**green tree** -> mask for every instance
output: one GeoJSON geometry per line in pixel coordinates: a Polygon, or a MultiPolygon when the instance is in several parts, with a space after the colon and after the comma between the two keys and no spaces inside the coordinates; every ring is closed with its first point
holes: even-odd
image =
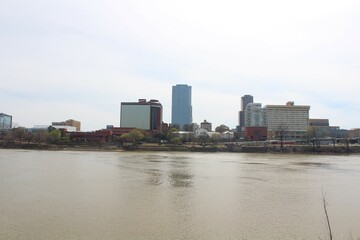
{"type": "Polygon", "coordinates": [[[134,129],[127,133],[122,135],[121,138],[123,141],[131,143],[136,144],[141,140],[143,139],[145,135],[144,134],[140,129],[134,129]]]}
{"type": "Polygon", "coordinates": [[[198,141],[200,145],[204,147],[208,144],[210,137],[206,134],[202,135],[201,134],[198,138],[198,141]]]}
{"type": "Polygon", "coordinates": [[[212,134],[210,138],[211,142],[215,144],[219,142],[220,140],[220,135],[218,134],[212,134]]]}
{"type": "Polygon", "coordinates": [[[223,124],[221,124],[221,125],[216,127],[215,129],[215,133],[216,132],[222,133],[230,130],[229,127],[223,124]]]}
{"type": "Polygon", "coordinates": [[[176,131],[180,130],[180,125],[178,124],[171,124],[170,127],[171,129],[174,128],[178,130],[176,131]]]}
{"type": "Polygon", "coordinates": [[[49,132],[49,136],[51,136],[50,142],[54,142],[53,143],[57,142],[61,140],[61,131],[59,129],[55,129],[49,132]]]}
{"type": "Polygon", "coordinates": [[[172,128],[167,132],[166,136],[169,141],[173,138],[176,137],[177,137],[177,135],[178,129],[174,128],[172,128]]]}
{"type": "Polygon", "coordinates": [[[175,144],[179,144],[180,142],[180,138],[178,137],[174,137],[170,139],[170,143],[175,144]]]}
{"type": "Polygon", "coordinates": [[[161,132],[159,132],[155,134],[152,139],[153,142],[156,142],[160,144],[164,141],[168,139],[167,138],[165,134],[161,132]]]}

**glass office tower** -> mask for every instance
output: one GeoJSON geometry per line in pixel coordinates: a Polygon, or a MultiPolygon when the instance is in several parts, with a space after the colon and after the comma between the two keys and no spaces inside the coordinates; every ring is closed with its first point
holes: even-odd
{"type": "Polygon", "coordinates": [[[12,128],[12,116],[2,113],[0,113],[0,130],[7,130],[12,128]]]}
{"type": "Polygon", "coordinates": [[[183,128],[185,124],[192,124],[192,115],[191,94],[191,86],[189,86],[185,84],[176,84],[178,85],[172,87],[172,117],[171,124],[174,125],[178,125],[181,129],[183,128]]]}

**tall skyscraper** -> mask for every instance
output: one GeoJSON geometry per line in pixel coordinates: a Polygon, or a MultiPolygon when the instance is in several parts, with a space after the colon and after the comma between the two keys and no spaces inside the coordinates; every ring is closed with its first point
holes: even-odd
{"type": "Polygon", "coordinates": [[[245,111],[246,107],[249,103],[253,103],[253,96],[251,95],[245,95],[241,97],[241,111],[245,111]]]}
{"type": "Polygon", "coordinates": [[[246,107],[249,103],[253,103],[253,96],[251,95],[245,95],[241,97],[241,110],[239,112],[239,122],[238,131],[244,131],[245,125],[245,111],[246,107]]]}
{"type": "Polygon", "coordinates": [[[182,129],[185,124],[191,124],[192,122],[192,115],[191,94],[191,86],[189,86],[185,84],[176,84],[178,85],[172,87],[172,117],[171,124],[173,125],[177,124],[182,129]]]}

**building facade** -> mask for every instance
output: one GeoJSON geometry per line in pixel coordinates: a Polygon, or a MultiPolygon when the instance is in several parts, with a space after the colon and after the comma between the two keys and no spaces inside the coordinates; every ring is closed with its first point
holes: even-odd
{"type": "Polygon", "coordinates": [[[200,128],[205,129],[209,132],[213,131],[212,130],[212,124],[211,123],[206,121],[205,119],[204,122],[200,123],[200,128]]]}
{"type": "Polygon", "coordinates": [[[59,122],[52,122],[52,126],[57,127],[55,128],[59,128],[56,126],[62,126],[73,127],[71,128],[64,128],[67,129],[71,129],[71,131],[77,131],[77,132],[81,131],[81,123],[82,122],[78,121],[72,119],[70,119],[65,121],[59,122]]]}
{"type": "Polygon", "coordinates": [[[262,108],[262,104],[260,103],[248,103],[245,109],[245,127],[255,127],[266,126],[266,114],[265,109],[262,108]]]}
{"type": "Polygon", "coordinates": [[[146,101],[146,99],[139,99],[139,102],[122,102],[121,105],[120,128],[136,128],[144,130],[157,131],[162,131],[162,121],[163,111],[161,103],[157,100],[146,101]]]}
{"type": "Polygon", "coordinates": [[[268,128],[269,137],[274,138],[278,132],[286,133],[285,137],[292,138],[299,138],[303,136],[306,132],[308,127],[310,106],[300,105],[295,105],[294,102],[289,101],[284,105],[267,105],[264,107],[266,114],[266,124],[268,128]]]}
{"type": "Polygon", "coordinates": [[[267,136],[268,132],[267,127],[263,126],[262,127],[254,126],[248,126],[250,127],[245,127],[245,131],[244,135],[246,140],[255,141],[263,141],[267,140],[267,136]]]}
{"type": "Polygon", "coordinates": [[[81,122],[79,121],[77,121],[73,119],[69,119],[65,121],[65,122],[67,126],[71,126],[76,128],[76,131],[81,131],[81,122]]]}
{"type": "Polygon", "coordinates": [[[12,116],[2,113],[0,113],[0,131],[3,130],[7,130],[12,128],[12,116]]]}
{"type": "Polygon", "coordinates": [[[172,87],[172,111],[171,124],[174,125],[179,125],[180,129],[182,129],[183,128],[185,124],[192,124],[192,119],[191,90],[192,90],[191,86],[189,86],[185,84],[176,84],[178,85],[172,87]]]}
{"type": "Polygon", "coordinates": [[[312,127],[328,127],[330,126],[329,121],[329,119],[309,119],[309,126],[312,127]]]}
{"type": "Polygon", "coordinates": [[[249,103],[253,103],[253,96],[251,95],[245,95],[241,97],[241,110],[239,112],[239,120],[238,131],[242,131],[243,133],[245,126],[245,111],[246,107],[249,103]]]}

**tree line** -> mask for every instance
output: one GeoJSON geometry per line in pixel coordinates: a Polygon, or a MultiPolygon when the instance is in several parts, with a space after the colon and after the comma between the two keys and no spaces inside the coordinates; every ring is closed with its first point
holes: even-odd
{"type": "Polygon", "coordinates": [[[29,132],[25,127],[19,127],[8,130],[0,133],[0,141],[4,144],[18,143],[22,144],[39,143],[37,144],[48,143],[58,143],[62,142],[65,143],[69,141],[68,135],[58,129],[50,126],[48,129],[41,130],[34,132],[29,132]]]}

